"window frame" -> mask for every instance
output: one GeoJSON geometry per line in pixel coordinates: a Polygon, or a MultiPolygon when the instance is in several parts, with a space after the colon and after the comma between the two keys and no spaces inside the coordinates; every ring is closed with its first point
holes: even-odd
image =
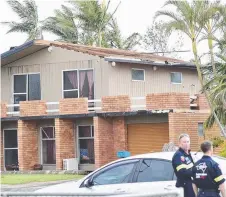
{"type": "Polygon", "coordinates": [[[80,84],[79,71],[86,71],[91,70],[93,71],[93,75],[94,89],[94,99],[95,97],[95,80],[94,76],[95,78],[94,72],[94,68],[88,68],[86,69],[68,69],[62,70],[62,98],[65,99],[66,99],[64,96],[64,92],[69,91],[67,92],[71,91],[75,91],[77,90],[78,94],[78,98],[80,98],[80,93],[79,89],[80,91],[79,87],[80,89],[80,84]],[[78,89],[65,90],[64,89],[64,72],[68,72],[66,71],[77,71],[78,89]]]}
{"type": "MultiPolygon", "coordinates": [[[[135,163],[134,168],[133,167],[132,172],[130,176],[129,177],[128,182],[125,183],[132,183],[133,181],[134,176],[136,171],[139,167],[140,165],[140,161],[143,160],[138,158],[134,158],[132,159],[125,160],[123,161],[119,161],[112,164],[113,163],[111,163],[104,167],[100,169],[96,172],[87,177],[82,183],[81,182],[80,188],[85,187],[84,184],[84,182],[88,179],[93,179],[97,176],[109,170],[111,170],[111,169],[121,165],[127,165],[125,164],[135,163]]],[[[96,186],[105,186],[103,185],[93,185],[96,186]]]]}
{"type": "Polygon", "coordinates": [[[132,81],[137,82],[145,82],[145,69],[136,68],[132,68],[131,71],[131,77],[132,81]],[[133,77],[133,73],[132,75],[133,70],[138,70],[138,71],[142,70],[144,74],[144,80],[134,80],[133,77]]]}
{"type": "Polygon", "coordinates": [[[55,140],[55,153],[56,151],[56,139],[55,134],[56,134],[55,130],[55,126],[44,126],[40,127],[40,134],[41,148],[41,164],[50,166],[54,166],[57,164],[44,164],[43,161],[43,141],[46,141],[55,140]],[[45,128],[50,128],[48,127],[53,128],[54,136],[54,138],[45,138],[43,139],[42,133],[42,129],[45,128]]]}
{"type": "Polygon", "coordinates": [[[170,72],[170,79],[171,84],[178,84],[178,85],[182,84],[183,76],[182,77],[182,72],[170,72]],[[181,75],[181,82],[180,83],[172,82],[172,78],[171,75],[174,73],[180,73],[181,75]]]}
{"type": "Polygon", "coordinates": [[[204,137],[205,134],[203,133],[205,133],[204,128],[204,123],[202,122],[198,122],[198,129],[197,130],[199,138],[200,137],[204,137]],[[202,135],[200,135],[199,129],[199,125],[202,124],[202,135]]]}
{"type": "MultiPolygon", "coordinates": [[[[133,182],[140,183],[142,183],[137,181],[138,180],[138,176],[142,165],[143,160],[151,160],[151,164],[152,166],[152,162],[153,160],[157,161],[161,161],[168,162],[172,167],[172,162],[171,161],[166,159],[152,158],[145,158],[141,159],[139,167],[136,171],[136,172],[133,178],[133,182]]],[[[173,181],[174,175],[174,171],[171,172],[173,172],[172,175],[171,180],[168,181],[173,181]]],[[[159,182],[163,182],[165,181],[161,181],[159,182]]]]}
{"type": "Polygon", "coordinates": [[[34,72],[30,73],[23,73],[13,74],[12,77],[12,93],[13,97],[12,99],[12,103],[16,103],[14,101],[14,95],[26,95],[26,101],[28,101],[28,97],[29,93],[28,90],[29,92],[28,87],[28,76],[34,74],[39,74],[40,78],[40,100],[42,100],[41,87],[41,73],[39,72],[34,72]],[[22,76],[20,75],[25,75],[26,77],[26,93],[16,93],[14,92],[14,88],[15,76],[22,76]]]}
{"type": "MultiPolygon", "coordinates": [[[[77,125],[76,132],[77,130],[76,137],[77,141],[76,139],[77,149],[77,155],[78,161],[81,166],[83,164],[80,164],[80,139],[84,140],[85,139],[93,139],[93,141],[95,137],[94,130],[94,125],[89,124],[89,125],[77,125]],[[79,137],[79,127],[87,127],[89,126],[91,129],[91,136],[89,137],[79,137]]],[[[87,164],[90,165],[94,165],[92,164],[87,164]]],[[[94,158],[95,160],[95,156],[94,154],[94,158]]]]}

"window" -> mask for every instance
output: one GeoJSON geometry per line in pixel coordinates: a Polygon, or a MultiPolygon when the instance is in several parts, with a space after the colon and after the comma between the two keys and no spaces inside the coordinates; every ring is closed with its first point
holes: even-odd
{"type": "Polygon", "coordinates": [[[41,128],[42,146],[42,163],[45,164],[56,164],[56,158],[55,141],[55,128],[53,127],[43,127],[41,128]]]}
{"type": "Polygon", "coordinates": [[[163,181],[169,181],[173,179],[173,170],[171,162],[160,160],[153,160],[145,159],[147,160],[143,160],[143,161],[140,168],[137,180],[137,182],[146,182],[163,181]]]}
{"type": "Polygon", "coordinates": [[[135,81],[144,81],[145,79],[145,70],[143,69],[132,69],[132,80],[135,81]]]}
{"type": "Polygon", "coordinates": [[[99,174],[95,177],[94,177],[93,181],[94,185],[107,185],[112,184],[127,183],[130,177],[130,175],[132,175],[133,170],[136,164],[136,162],[131,162],[133,163],[126,163],[119,165],[113,167],[99,174]]]}
{"type": "Polygon", "coordinates": [[[94,87],[93,70],[71,70],[67,71],[63,71],[63,97],[66,98],[73,98],[86,97],[90,100],[94,99],[94,87]]]}
{"type": "Polygon", "coordinates": [[[182,82],[182,73],[178,72],[172,72],[171,75],[171,83],[176,84],[181,84],[182,82]]]}
{"type": "Polygon", "coordinates": [[[79,150],[80,158],[80,163],[83,164],[93,164],[95,163],[94,152],[94,130],[93,126],[79,126],[78,129],[79,150]]]}
{"type": "MultiPolygon", "coordinates": [[[[40,78],[40,74],[25,74],[21,75],[14,75],[14,89],[13,87],[14,93],[13,92],[14,98],[14,104],[19,104],[20,101],[33,100],[39,100],[41,99],[41,95],[40,78]]],[[[19,110],[20,109],[16,108],[15,111],[19,110]]]]}
{"type": "Polygon", "coordinates": [[[203,123],[198,123],[198,135],[200,136],[204,136],[204,128],[203,123]]]}
{"type": "Polygon", "coordinates": [[[18,149],[17,134],[17,130],[4,130],[4,156],[5,166],[15,164],[13,165],[17,165],[18,163],[18,149]]]}

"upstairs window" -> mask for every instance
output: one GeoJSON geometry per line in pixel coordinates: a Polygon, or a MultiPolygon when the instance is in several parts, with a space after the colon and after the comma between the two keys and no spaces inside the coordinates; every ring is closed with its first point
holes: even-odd
{"type": "Polygon", "coordinates": [[[182,73],[180,72],[172,72],[171,75],[171,83],[174,84],[181,84],[182,82],[182,73]]]}
{"type": "Polygon", "coordinates": [[[145,70],[143,69],[132,69],[132,81],[145,81],[145,70]]]}
{"type": "Polygon", "coordinates": [[[198,135],[202,137],[204,136],[204,127],[203,123],[198,123],[198,135]]]}

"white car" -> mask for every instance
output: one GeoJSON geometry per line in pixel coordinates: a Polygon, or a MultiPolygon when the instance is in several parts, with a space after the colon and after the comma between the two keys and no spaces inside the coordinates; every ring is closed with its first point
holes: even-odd
{"type": "MultiPolygon", "coordinates": [[[[96,194],[100,193],[113,194],[141,194],[148,191],[149,194],[166,193],[170,191],[177,191],[181,194],[183,192],[181,188],[175,188],[176,177],[173,170],[171,160],[173,156],[174,152],[160,152],[158,153],[154,153],[139,155],[134,156],[118,160],[110,163],[96,170],[78,181],[72,181],[60,184],[47,187],[36,191],[36,192],[41,193],[65,193],[96,194]]],[[[213,159],[218,162],[226,178],[226,159],[218,156],[214,156],[213,159]]],[[[195,162],[202,157],[202,153],[192,153],[192,156],[195,162]]]]}

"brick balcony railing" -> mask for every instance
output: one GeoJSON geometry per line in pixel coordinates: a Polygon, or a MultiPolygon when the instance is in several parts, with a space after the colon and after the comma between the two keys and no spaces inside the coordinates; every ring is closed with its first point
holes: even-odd
{"type": "Polygon", "coordinates": [[[18,116],[24,117],[25,116],[41,116],[50,115],[81,114],[85,114],[93,112],[125,112],[143,110],[163,110],[176,109],[180,110],[201,109],[206,109],[207,107],[205,97],[197,95],[192,97],[185,93],[161,93],[157,94],[149,94],[145,97],[130,97],[126,95],[114,96],[109,96],[101,98],[102,99],[89,100],[86,98],[77,98],[63,99],[58,102],[32,101],[24,101],[19,104],[11,104],[1,103],[1,118],[7,117],[18,116]]]}

